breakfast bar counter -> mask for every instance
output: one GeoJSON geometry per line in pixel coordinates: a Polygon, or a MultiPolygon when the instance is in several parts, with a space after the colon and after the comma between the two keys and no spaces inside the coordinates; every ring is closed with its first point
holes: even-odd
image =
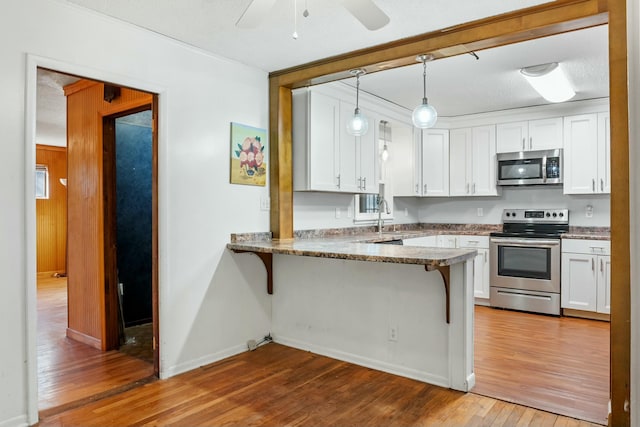
{"type": "Polygon", "coordinates": [[[425,234],[430,231],[362,233],[352,235],[316,236],[286,240],[271,240],[267,232],[247,237],[233,236],[227,248],[236,254],[238,264],[250,262],[250,258],[244,259],[242,253],[256,254],[267,269],[267,290],[272,296],[272,319],[271,332],[275,342],[376,369],[463,391],[469,391],[475,383],[473,368],[473,259],[478,251],[474,249],[459,249],[420,247],[384,244],[425,234]]]}

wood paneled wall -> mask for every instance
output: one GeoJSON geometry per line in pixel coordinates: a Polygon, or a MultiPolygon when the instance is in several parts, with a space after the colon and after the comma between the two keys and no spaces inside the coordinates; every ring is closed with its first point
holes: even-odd
{"type": "Polygon", "coordinates": [[[67,167],[66,148],[41,145],[36,145],[36,163],[40,165],[47,165],[49,174],[49,199],[36,199],[37,260],[37,271],[39,275],[45,275],[49,276],[55,273],[66,273],[66,244],[67,222],[67,189],[59,180],[67,177],[67,167]]]}
{"type": "Polygon", "coordinates": [[[103,146],[103,117],[114,115],[152,103],[152,95],[147,93],[122,87],[120,96],[110,103],[103,100],[104,84],[86,80],[81,80],[64,88],[67,99],[67,143],[68,179],[68,321],[67,336],[106,351],[118,346],[118,334],[113,302],[114,289],[106,289],[105,280],[104,217],[103,146]]]}

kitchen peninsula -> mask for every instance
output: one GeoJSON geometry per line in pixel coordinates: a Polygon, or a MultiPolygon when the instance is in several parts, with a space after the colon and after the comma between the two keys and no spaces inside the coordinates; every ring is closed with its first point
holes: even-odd
{"type": "MultiPolygon", "coordinates": [[[[267,270],[268,291],[272,294],[272,334],[275,342],[380,370],[463,391],[468,391],[474,386],[473,359],[473,259],[478,251],[474,249],[432,248],[382,244],[386,240],[403,239],[407,234],[395,233],[346,235],[294,239],[289,241],[271,241],[266,233],[251,236],[233,235],[227,249],[239,253],[254,253],[261,259],[267,270]]],[[[237,255],[238,263],[253,262],[237,255]]]]}

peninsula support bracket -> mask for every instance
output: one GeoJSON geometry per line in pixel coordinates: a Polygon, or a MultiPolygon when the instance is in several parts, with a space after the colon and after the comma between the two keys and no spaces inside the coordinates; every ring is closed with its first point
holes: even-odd
{"type": "Polygon", "coordinates": [[[431,271],[438,270],[440,273],[443,279],[445,290],[446,317],[446,323],[449,324],[450,322],[450,267],[448,266],[425,265],[425,271],[431,271]]]}
{"type": "Polygon", "coordinates": [[[273,274],[272,269],[273,271],[272,253],[258,252],[242,250],[235,250],[234,248],[233,252],[238,253],[252,253],[259,257],[262,261],[265,267],[267,275],[267,293],[272,296],[273,293],[273,274]]]}

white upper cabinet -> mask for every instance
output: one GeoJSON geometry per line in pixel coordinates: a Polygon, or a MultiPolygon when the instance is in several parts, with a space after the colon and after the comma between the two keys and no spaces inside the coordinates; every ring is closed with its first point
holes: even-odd
{"type": "Polygon", "coordinates": [[[426,129],[421,132],[422,136],[421,157],[421,187],[416,188],[418,194],[424,196],[428,196],[441,197],[449,195],[449,131],[440,129],[426,129]]]}
{"type": "Polygon", "coordinates": [[[496,177],[496,129],[494,125],[468,128],[450,130],[449,151],[450,155],[449,170],[450,182],[449,195],[454,196],[497,196],[496,177]]]}
{"type": "Polygon", "coordinates": [[[368,107],[360,108],[369,120],[369,130],[365,135],[358,137],[349,134],[346,129],[346,123],[353,116],[355,105],[349,98],[349,92],[343,89],[327,88],[306,88],[293,91],[293,174],[295,191],[325,191],[355,193],[378,193],[378,143],[380,114],[368,107]]]}
{"type": "Polygon", "coordinates": [[[413,126],[406,124],[392,123],[392,141],[389,145],[389,151],[390,153],[387,170],[391,176],[393,184],[393,195],[402,197],[413,196],[418,196],[417,190],[421,184],[420,181],[421,165],[418,157],[419,149],[419,138],[420,132],[414,130],[413,126]]]}
{"type": "Polygon", "coordinates": [[[587,114],[565,117],[564,122],[564,138],[565,142],[564,159],[564,194],[585,194],[610,193],[610,160],[609,113],[592,113],[587,114]]]}
{"type": "Polygon", "coordinates": [[[524,151],[554,149],[563,147],[563,119],[559,117],[555,118],[534,120],[498,124],[496,131],[497,137],[497,153],[524,151]]]}
{"type": "Polygon", "coordinates": [[[338,99],[319,92],[304,89],[293,93],[293,159],[294,165],[293,184],[296,191],[310,190],[323,191],[340,191],[340,181],[339,162],[340,150],[340,107],[338,99]]]}

